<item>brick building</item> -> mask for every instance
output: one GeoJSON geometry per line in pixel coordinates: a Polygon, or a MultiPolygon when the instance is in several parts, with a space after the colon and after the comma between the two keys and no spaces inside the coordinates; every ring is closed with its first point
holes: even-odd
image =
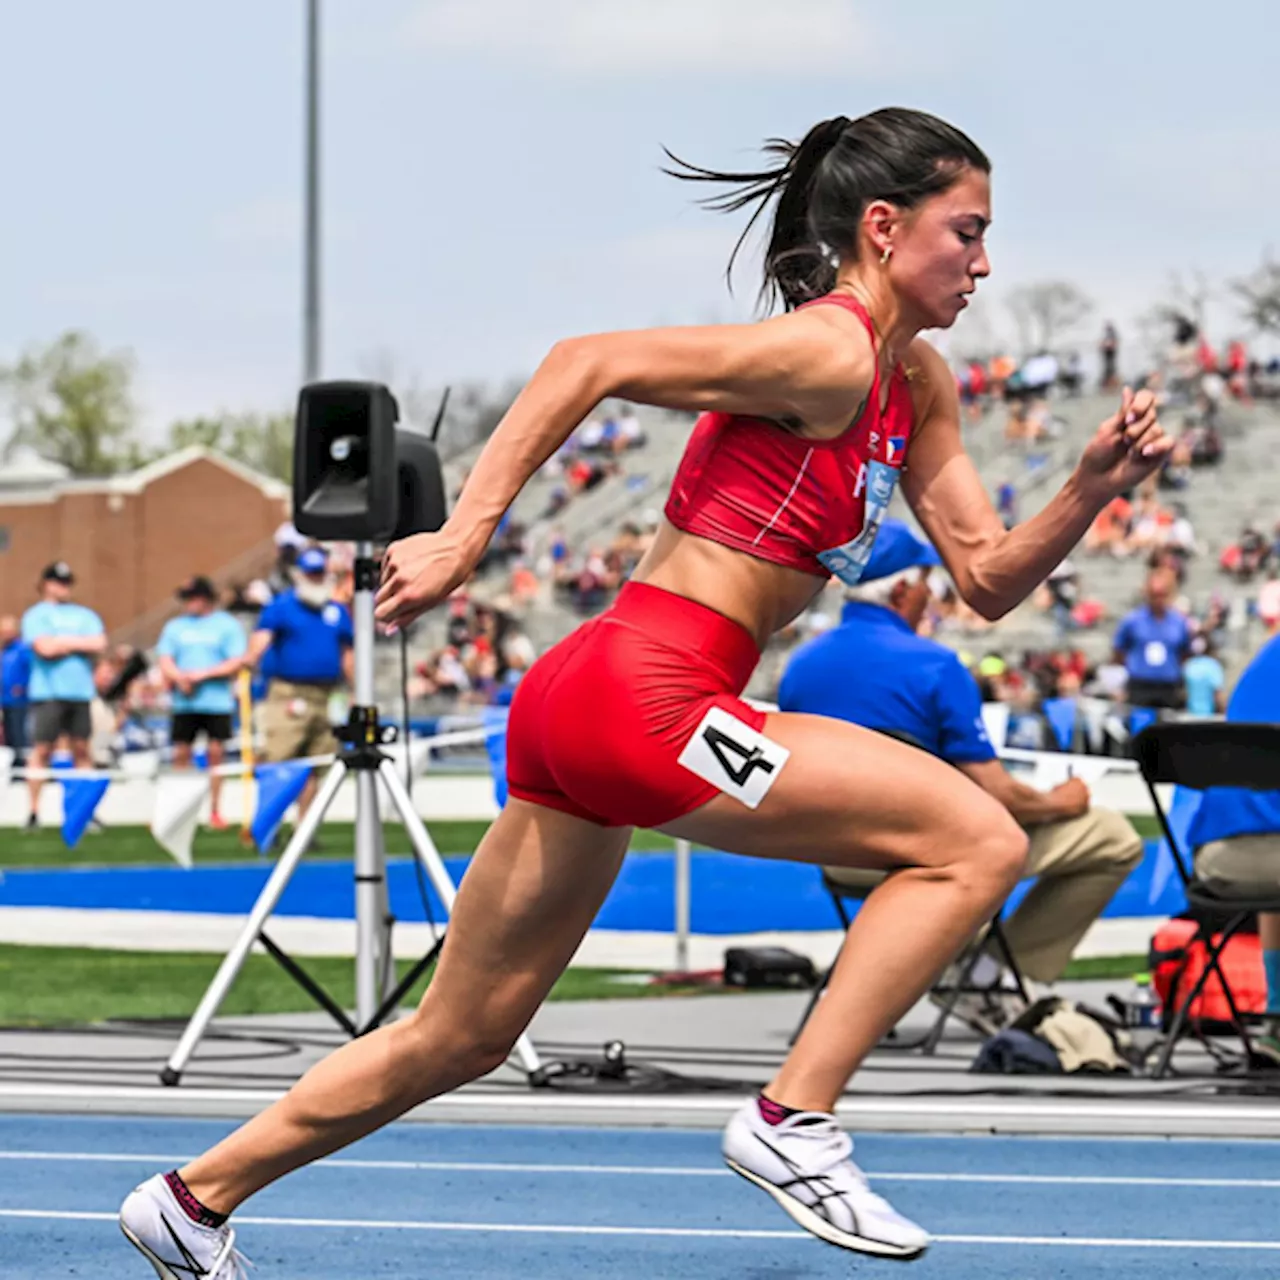
{"type": "Polygon", "coordinates": [[[176,612],[175,587],[194,573],[206,574],[222,587],[264,574],[274,559],[273,533],[290,514],[290,488],[204,448],[192,446],[133,472],[98,480],[58,478],[48,464],[11,468],[0,466],[0,614],[19,614],[35,600],[39,573],[51,560],[64,559],[76,575],[75,599],[98,611],[114,640],[150,644],[168,616],[176,612]]]}

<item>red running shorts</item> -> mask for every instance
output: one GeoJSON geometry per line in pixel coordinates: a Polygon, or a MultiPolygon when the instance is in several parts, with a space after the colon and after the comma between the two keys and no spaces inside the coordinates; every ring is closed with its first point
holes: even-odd
{"type": "Polygon", "coordinates": [[[627,583],[609,610],[583,625],[537,660],[517,686],[508,723],[507,772],[509,794],[605,826],[659,827],[691,812],[719,794],[743,784],[756,804],[787,756],[783,749],[759,737],[767,716],[739,698],[760,657],[754,639],[741,625],[696,602],[644,583],[627,583]],[[722,763],[731,776],[721,786],[708,780],[722,763]]]}

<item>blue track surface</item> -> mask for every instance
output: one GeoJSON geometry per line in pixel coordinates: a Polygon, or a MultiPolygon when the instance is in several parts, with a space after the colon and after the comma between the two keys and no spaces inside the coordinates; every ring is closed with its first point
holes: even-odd
{"type": "MultiPolygon", "coordinates": [[[[965,1280],[1070,1280],[1122,1274],[1128,1280],[1260,1280],[1280,1275],[1280,1147],[1266,1143],[874,1136],[858,1139],[858,1157],[882,1192],[940,1237],[931,1252],[910,1269],[845,1253],[805,1237],[763,1194],[722,1170],[716,1134],[696,1132],[403,1125],[374,1136],[324,1164],[297,1173],[254,1199],[240,1216],[240,1243],[265,1280],[319,1280],[371,1276],[567,1280],[633,1275],[677,1279],[788,1280],[870,1274],[965,1280]]],[[[206,1147],[229,1128],[224,1122],[70,1117],[0,1116],[0,1276],[35,1280],[62,1276],[152,1277],[114,1226],[114,1210],[133,1183],[206,1147]]]]}

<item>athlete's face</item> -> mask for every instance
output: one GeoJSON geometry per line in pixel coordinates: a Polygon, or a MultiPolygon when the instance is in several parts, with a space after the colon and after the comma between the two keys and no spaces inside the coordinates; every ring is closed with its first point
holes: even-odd
{"type": "Polygon", "coordinates": [[[952,187],[924,201],[894,228],[889,275],[894,288],[919,316],[922,328],[946,328],[953,324],[980,280],[990,273],[984,238],[991,219],[989,175],[978,170],[966,169],[952,187]]]}

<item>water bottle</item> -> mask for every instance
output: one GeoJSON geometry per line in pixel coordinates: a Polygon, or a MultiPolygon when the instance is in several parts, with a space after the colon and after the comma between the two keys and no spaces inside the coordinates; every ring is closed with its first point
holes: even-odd
{"type": "Polygon", "coordinates": [[[1160,1017],[1160,999],[1152,987],[1149,974],[1135,977],[1135,989],[1126,1006],[1127,1024],[1130,1028],[1147,1030],[1158,1028],[1160,1017]]]}

